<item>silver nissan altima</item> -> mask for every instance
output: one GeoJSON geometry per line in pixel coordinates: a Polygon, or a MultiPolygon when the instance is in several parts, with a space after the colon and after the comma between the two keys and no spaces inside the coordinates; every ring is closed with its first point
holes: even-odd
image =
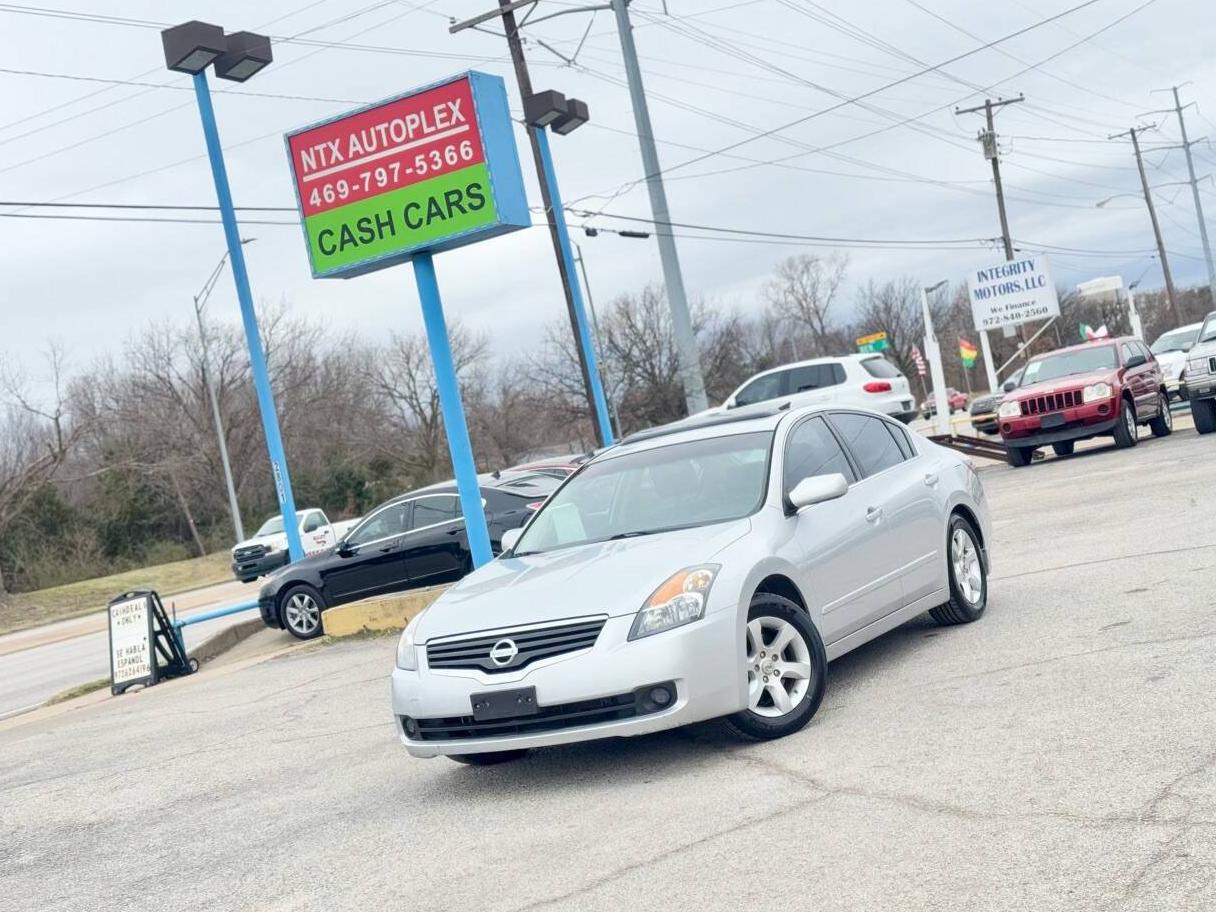
{"type": "Polygon", "coordinates": [[[531,748],[651,732],[718,717],[743,738],[771,739],[798,731],[816,714],[826,686],[828,662],[925,611],[943,626],[971,622],[983,615],[987,599],[989,514],[981,482],[967,458],[920,437],[881,414],[850,408],[776,408],[730,412],[636,434],[587,463],[553,494],[522,531],[504,541],[505,553],[452,587],[410,623],[399,640],[391,701],[401,739],[411,755],[485,764],[511,759],[531,748]]]}

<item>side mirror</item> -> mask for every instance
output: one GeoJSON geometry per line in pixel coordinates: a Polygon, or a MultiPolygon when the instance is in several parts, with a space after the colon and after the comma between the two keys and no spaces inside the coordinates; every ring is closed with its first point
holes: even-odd
{"type": "Polygon", "coordinates": [[[725,400],[722,407],[726,410],[732,409],[736,407],[736,399],[732,396],[725,400]]]}
{"type": "Polygon", "coordinates": [[[505,531],[502,535],[501,542],[502,550],[504,553],[512,550],[519,540],[522,535],[522,528],[516,527],[505,531]]]}
{"type": "Polygon", "coordinates": [[[1007,393],[1012,392],[1016,387],[1016,382],[1012,380],[1007,380],[1003,385],[1002,390],[1007,393]]]}
{"type": "Polygon", "coordinates": [[[795,511],[819,503],[839,498],[848,492],[848,484],[844,476],[838,473],[809,477],[802,480],[792,489],[788,497],[789,502],[795,511]]]}
{"type": "Polygon", "coordinates": [[[346,557],[353,556],[357,551],[357,547],[347,540],[343,539],[336,544],[336,552],[339,556],[346,557]]]}
{"type": "Polygon", "coordinates": [[[1144,355],[1138,353],[1130,356],[1127,360],[1125,366],[1128,368],[1132,368],[1144,365],[1148,361],[1144,355]]]}

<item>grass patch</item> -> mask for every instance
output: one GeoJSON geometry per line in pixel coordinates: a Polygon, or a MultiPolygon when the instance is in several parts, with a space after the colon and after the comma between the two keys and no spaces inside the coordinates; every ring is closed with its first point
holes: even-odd
{"type": "Polygon", "coordinates": [[[109,687],[111,683],[109,677],[98,679],[69,689],[61,692],[48,699],[44,705],[49,706],[64,702],[109,687]]]}
{"type": "Polygon", "coordinates": [[[80,581],[33,592],[8,596],[6,601],[0,601],[0,634],[79,616],[102,610],[111,599],[122,592],[139,588],[153,588],[164,597],[232,579],[229,552],[221,551],[206,556],[128,571],[101,578],[80,581]]]}

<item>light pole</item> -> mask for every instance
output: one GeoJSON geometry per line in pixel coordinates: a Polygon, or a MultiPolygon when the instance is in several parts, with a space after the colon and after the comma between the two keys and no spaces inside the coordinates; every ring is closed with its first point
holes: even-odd
{"type": "Polygon", "coordinates": [[[205,70],[212,65],[218,77],[242,83],[272,62],[269,38],[247,32],[224,33],[221,27],[197,21],[191,21],[165,30],[161,33],[167,69],[192,76],[225,235],[250,358],[252,372],[278,500],[292,561],[299,560],[304,556],[297,520],[295,504],[264,352],[257,323],[244,255],[205,70]]]}
{"type": "MultiPolygon", "coordinates": [[[[594,306],[592,293],[580,245],[576,241],[573,245],[575,252],[575,259],[582,277],[582,283],[586,291],[586,299],[591,318],[595,345],[597,352],[597,360],[603,357],[603,348],[597,316],[594,306]]],[[[617,435],[621,433],[619,408],[611,395],[604,391],[617,435]]]]}
{"type": "Polygon", "coordinates": [[[947,280],[943,280],[932,286],[921,288],[921,303],[925,334],[924,339],[925,355],[929,360],[935,407],[935,428],[938,435],[950,435],[950,416],[940,349],[933,325],[928,302],[928,295],[935,292],[947,284],[947,280]]]}
{"type": "MultiPolygon", "coordinates": [[[[229,253],[225,252],[198,294],[194,296],[194,308],[201,349],[201,368],[202,378],[209,395],[228,498],[236,542],[241,542],[246,538],[235,488],[214,378],[209,371],[209,354],[207,336],[203,321],[203,311],[228,258],[229,253]]],[[[256,238],[243,238],[241,245],[251,243],[256,238]]]]}

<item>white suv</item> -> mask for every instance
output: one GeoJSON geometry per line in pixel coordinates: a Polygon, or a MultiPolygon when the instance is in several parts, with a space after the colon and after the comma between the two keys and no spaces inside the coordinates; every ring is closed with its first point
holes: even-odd
{"type": "Polygon", "coordinates": [[[720,410],[752,405],[776,399],[789,399],[792,408],[825,404],[869,408],[886,414],[908,424],[917,414],[915,403],[907,380],[894,365],[881,355],[871,353],[814,359],[780,366],[758,374],[747,381],[726,399],[720,410]]]}

